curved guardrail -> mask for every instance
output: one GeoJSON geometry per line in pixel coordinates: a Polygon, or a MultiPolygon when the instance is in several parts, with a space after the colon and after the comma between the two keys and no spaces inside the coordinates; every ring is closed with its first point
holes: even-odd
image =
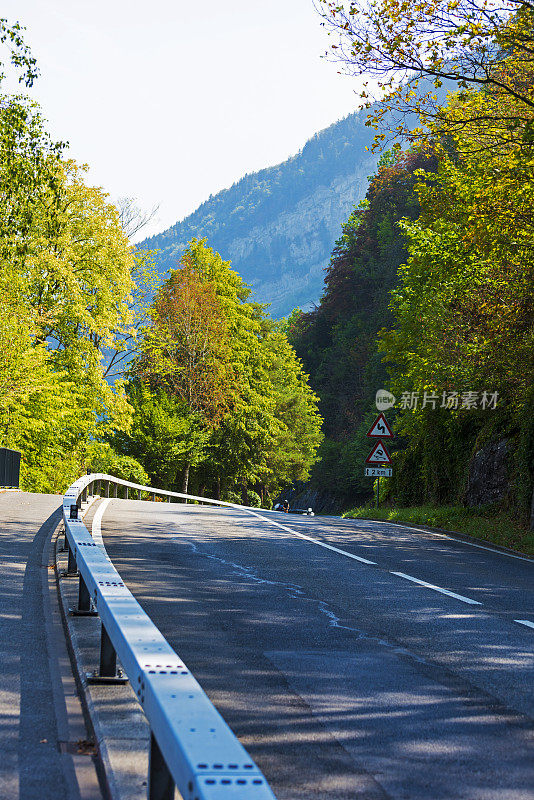
{"type": "Polygon", "coordinates": [[[275,800],[265,778],[206,695],[196,680],[124,584],[103,547],[95,542],[78,514],[82,501],[99,486],[99,494],[109,497],[112,486],[117,497],[117,486],[125,486],[127,498],[131,491],[164,497],[197,500],[207,504],[243,509],[239,505],[139,485],[104,474],[90,474],[79,479],[69,487],[63,498],[65,537],[69,558],[67,571],[71,574],[79,573],[79,612],[91,613],[92,605],[100,617],[102,625],[99,681],[117,682],[116,662],[118,657],[147,718],[151,729],[147,797],[151,800],[173,800],[175,785],[185,800],[275,800]]]}

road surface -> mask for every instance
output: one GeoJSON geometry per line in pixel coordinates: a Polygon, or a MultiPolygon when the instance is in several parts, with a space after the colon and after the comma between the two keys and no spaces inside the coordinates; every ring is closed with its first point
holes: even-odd
{"type": "Polygon", "coordinates": [[[101,527],[109,554],[130,589],[185,662],[265,774],[280,800],[317,799],[534,800],[533,718],[534,714],[534,562],[436,535],[389,524],[260,512],[260,519],[241,511],[186,505],[112,500],[106,509],[101,527]]]}
{"type": "Polygon", "coordinates": [[[77,742],[89,738],[72,674],[59,613],[50,549],[50,539],[61,518],[61,496],[2,491],[0,495],[0,800],[101,800],[102,796],[92,757],[78,755],[77,742]]]}

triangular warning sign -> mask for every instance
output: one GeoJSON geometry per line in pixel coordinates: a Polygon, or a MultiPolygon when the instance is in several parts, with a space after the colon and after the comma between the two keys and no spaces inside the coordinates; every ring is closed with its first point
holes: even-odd
{"type": "Polygon", "coordinates": [[[377,418],[373,424],[371,428],[367,434],[368,437],[385,438],[393,437],[393,433],[383,413],[381,413],[377,418]]]}
{"type": "Polygon", "coordinates": [[[376,443],[376,444],[372,451],[366,459],[366,463],[373,464],[391,464],[391,460],[390,456],[383,443],[380,441],[376,443]]]}

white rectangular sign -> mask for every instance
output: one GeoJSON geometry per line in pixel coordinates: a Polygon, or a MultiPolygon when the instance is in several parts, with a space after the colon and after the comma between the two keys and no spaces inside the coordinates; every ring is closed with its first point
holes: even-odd
{"type": "Polygon", "coordinates": [[[365,476],[372,477],[392,477],[392,468],[388,467],[365,467],[365,476]]]}

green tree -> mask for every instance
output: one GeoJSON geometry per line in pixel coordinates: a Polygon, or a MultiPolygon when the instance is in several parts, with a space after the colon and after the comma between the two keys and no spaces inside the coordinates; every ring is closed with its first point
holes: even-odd
{"type": "MultiPolygon", "coordinates": [[[[479,124],[479,134],[484,137],[486,126],[507,130],[510,126],[521,129],[519,137],[530,127],[534,102],[533,80],[534,66],[533,30],[534,6],[530,0],[512,0],[502,3],[491,0],[418,0],[410,4],[402,0],[346,0],[317,0],[317,6],[329,31],[336,38],[331,47],[332,58],[341,63],[348,74],[367,77],[360,95],[370,106],[373,92],[379,96],[380,108],[371,116],[370,123],[378,127],[389,109],[418,112],[426,123],[438,123],[452,131],[460,130],[465,119],[479,124]],[[495,101],[482,115],[466,106],[464,121],[455,120],[443,112],[437,92],[444,81],[448,81],[448,88],[481,88],[490,92],[495,101]]],[[[389,121],[395,132],[409,134],[414,122],[397,116],[397,126],[389,121]]]]}
{"type": "Polygon", "coordinates": [[[49,490],[61,489],[81,468],[84,443],[102,426],[128,425],[128,409],[119,385],[114,392],[103,378],[102,349],[112,342],[117,329],[125,329],[129,323],[125,302],[130,290],[131,250],[112,209],[101,191],[84,186],[80,170],[72,162],[62,163],[59,159],[61,148],[50,143],[36,107],[11,99],[0,112],[0,176],[4,190],[0,199],[0,299],[6,314],[0,323],[0,345],[3,355],[0,378],[3,391],[0,403],[0,432],[2,443],[23,450],[22,476],[25,488],[49,490]]]}
{"type": "Polygon", "coordinates": [[[134,458],[116,453],[109,443],[105,442],[92,441],[87,445],[85,456],[85,462],[87,467],[91,472],[108,474],[135,483],[148,486],[149,478],[146,472],[140,463],[134,458]]]}
{"type": "MultiPolygon", "coordinates": [[[[284,334],[276,329],[259,304],[247,302],[250,291],[237,273],[202,241],[193,240],[183,255],[180,266],[157,293],[151,315],[151,322],[140,345],[140,355],[131,372],[149,387],[152,394],[159,392],[157,403],[163,403],[165,395],[175,402],[176,434],[173,445],[165,444],[166,448],[181,447],[180,457],[173,457],[172,463],[183,465],[182,490],[187,488],[190,466],[196,466],[196,486],[214,486],[216,494],[238,483],[246,494],[248,487],[256,485],[271,489],[305,476],[315,457],[315,451],[321,437],[315,397],[307,385],[305,376],[284,334]]],[[[168,428],[172,416],[168,413],[168,428]]]]}
{"type": "Polygon", "coordinates": [[[363,476],[362,464],[366,456],[365,433],[371,423],[367,413],[373,408],[375,392],[387,382],[387,372],[378,353],[377,334],[391,317],[389,292],[398,284],[398,268],[407,258],[406,239],[398,225],[399,219],[417,219],[420,207],[414,188],[419,170],[425,167],[430,171],[435,165],[435,157],[421,153],[390,151],[382,155],[376,175],[371,178],[365,200],[354,210],[343,227],[325,274],[325,288],[319,306],[311,312],[293,316],[289,328],[289,337],[310,376],[311,385],[320,398],[319,408],[324,421],[325,440],[319,452],[320,460],[312,473],[312,485],[343,499],[363,500],[370,489],[369,480],[363,476]]]}
{"type": "Polygon", "coordinates": [[[183,476],[185,468],[195,467],[206,457],[206,448],[210,438],[210,428],[204,424],[199,414],[191,410],[182,400],[158,388],[152,388],[147,384],[134,379],[127,386],[128,399],[133,410],[132,425],[130,431],[117,431],[111,435],[111,441],[119,452],[143,464],[151,483],[165,489],[183,490],[183,476]]]}
{"type": "MultiPolygon", "coordinates": [[[[29,47],[25,42],[22,33],[26,29],[17,22],[10,24],[6,18],[0,18],[0,43],[4,44],[9,51],[9,59],[15,70],[19,72],[19,82],[24,83],[27,88],[32,86],[39,73],[36,60],[29,47]]],[[[0,62],[0,84],[5,77],[4,66],[3,62],[0,62]]]]}
{"type": "MultiPolygon", "coordinates": [[[[405,440],[393,478],[394,490],[403,501],[428,500],[444,502],[461,500],[471,455],[482,442],[496,435],[515,437],[528,410],[534,378],[534,264],[531,245],[533,230],[531,210],[534,197],[532,149],[509,139],[505,146],[500,132],[494,130],[495,147],[476,148],[477,126],[468,125],[441,149],[438,144],[439,164],[436,174],[422,175],[417,189],[422,211],[418,219],[402,225],[408,240],[409,257],[400,272],[400,285],[391,298],[396,325],[381,336],[381,348],[389,362],[393,393],[412,392],[437,396],[439,406],[444,393],[457,392],[461,402],[446,411],[429,406],[405,411],[398,420],[398,431],[405,440]],[[463,392],[498,393],[500,403],[495,411],[461,408],[463,392]]],[[[480,109],[493,104],[493,98],[475,92],[466,98],[453,97],[444,112],[456,118],[463,114],[461,104],[480,109]]],[[[533,466],[526,461],[517,471],[532,477],[533,466]]],[[[530,434],[524,430],[525,442],[530,434]]]]}

